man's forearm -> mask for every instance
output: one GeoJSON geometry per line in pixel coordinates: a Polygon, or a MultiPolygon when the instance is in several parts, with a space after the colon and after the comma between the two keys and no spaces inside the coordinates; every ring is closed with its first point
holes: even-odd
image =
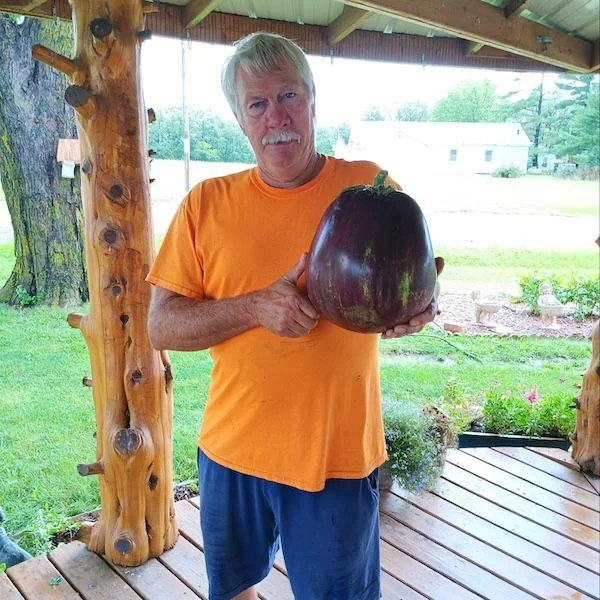
{"type": "Polygon", "coordinates": [[[252,293],[220,300],[197,300],[181,296],[173,296],[164,300],[159,307],[151,306],[149,317],[148,328],[151,341],[155,348],[161,350],[170,350],[193,351],[205,349],[255,327],[259,324],[252,308],[253,302],[252,293]]]}

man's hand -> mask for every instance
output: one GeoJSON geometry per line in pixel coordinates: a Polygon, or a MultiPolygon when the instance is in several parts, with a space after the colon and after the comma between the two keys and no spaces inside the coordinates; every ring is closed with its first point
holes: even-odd
{"type": "MultiPolygon", "coordinates": [[[[406,324],[397,325],[392,328],[382,332],[382,339],[387,339],[396,338],[416,333],[422,330],[425,325],[433,320],[437,314],[438,308],[439,285],[436,281],[436,285],[432,302],[423,312],[415,316],[406,324]]],[[[441,257],[435,257],[437,275],[439,276],[442,272],[444,267],[444,259],[441,257]]]]}
{"type": "Polygon", "coordinates": [[[260,325],[279,336],[295,338],[306,335],[316,326],[318,319],[318,314],[306,296],[297,288],[297,281],[305,270],[308,255],[304,254],[291,270],[267,288],[252,295],[251,309],[255,314],[260,325]]]}

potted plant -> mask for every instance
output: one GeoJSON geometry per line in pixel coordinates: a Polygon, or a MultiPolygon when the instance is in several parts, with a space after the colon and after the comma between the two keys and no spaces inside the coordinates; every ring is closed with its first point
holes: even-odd
{"type": "Polygon", "coordinates": [[[575,428],[576,417],[574,400],[566,395],[555,395],[540,397],[537,387],[533,386],[531,390],[521,396],[495,390],[487,393],[481,416],[471,422],[469,430],[461,432],[459,436],[459,447],[496,446],[541,446],[561,448],[567,450],[570,446],[570,436],[575,428]]]}
{"type": "Polygon", "coordinates": [[[449,430],[450,421],[444,413],[435,407],[429,405],[420,407],[412,403],[385,398],[383,404],[383,416],[388,460],[380,470],[380,489],[385,490],[389,489],[394,481],[410,492],[420,493],[433,487],[440,476],[444,465],[446,449],[455,444],[455,438],[449,430]]]}

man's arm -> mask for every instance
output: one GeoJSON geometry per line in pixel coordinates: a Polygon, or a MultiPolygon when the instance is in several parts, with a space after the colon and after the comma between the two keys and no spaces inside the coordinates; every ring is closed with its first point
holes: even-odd
{"type": "Polygon", "coordinates": [[[310,332],[316,326],[318,315],[304,294],[299,291],[296,284],[306,266],[306,254],[299,261],[289,272],[265,289],[235,297],[218,300],[198,300],[189,298],[157,286],[153,287],[148,323],[148,331],[152,345],[157,349],[193,351],[207,348],[256,327],[264,327],[277,335],[288,337],[300,337],[310,332]]]}

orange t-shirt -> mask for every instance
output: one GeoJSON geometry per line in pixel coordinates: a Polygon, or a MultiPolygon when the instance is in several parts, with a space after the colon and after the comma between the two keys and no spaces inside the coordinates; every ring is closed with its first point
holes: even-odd
{"type": "MultiPolygon", "coordinates": [[[[309,491],[321,491],[327,478],[362,478],[384,462],[386,456],[381,407],[378,356],[378,335],[349,332],[322,319],[309,335],[294,339],[277,336],[264,328],[254,328],[210,348],[214,366],[198,444],[213,461],[234,470],[309,491]]],[[[323,212],[344,187],[372,183],[380,169],[371,162],[349,162],[328,157],[316,178],[298,188],[288,189],[271,188],[261,180],[256,169],[204,181],[193,188],[178,209],[146,281],[190,298],[216,300],[255,291],[270,285],[288,271],[309,247],[323,212]]]]}

